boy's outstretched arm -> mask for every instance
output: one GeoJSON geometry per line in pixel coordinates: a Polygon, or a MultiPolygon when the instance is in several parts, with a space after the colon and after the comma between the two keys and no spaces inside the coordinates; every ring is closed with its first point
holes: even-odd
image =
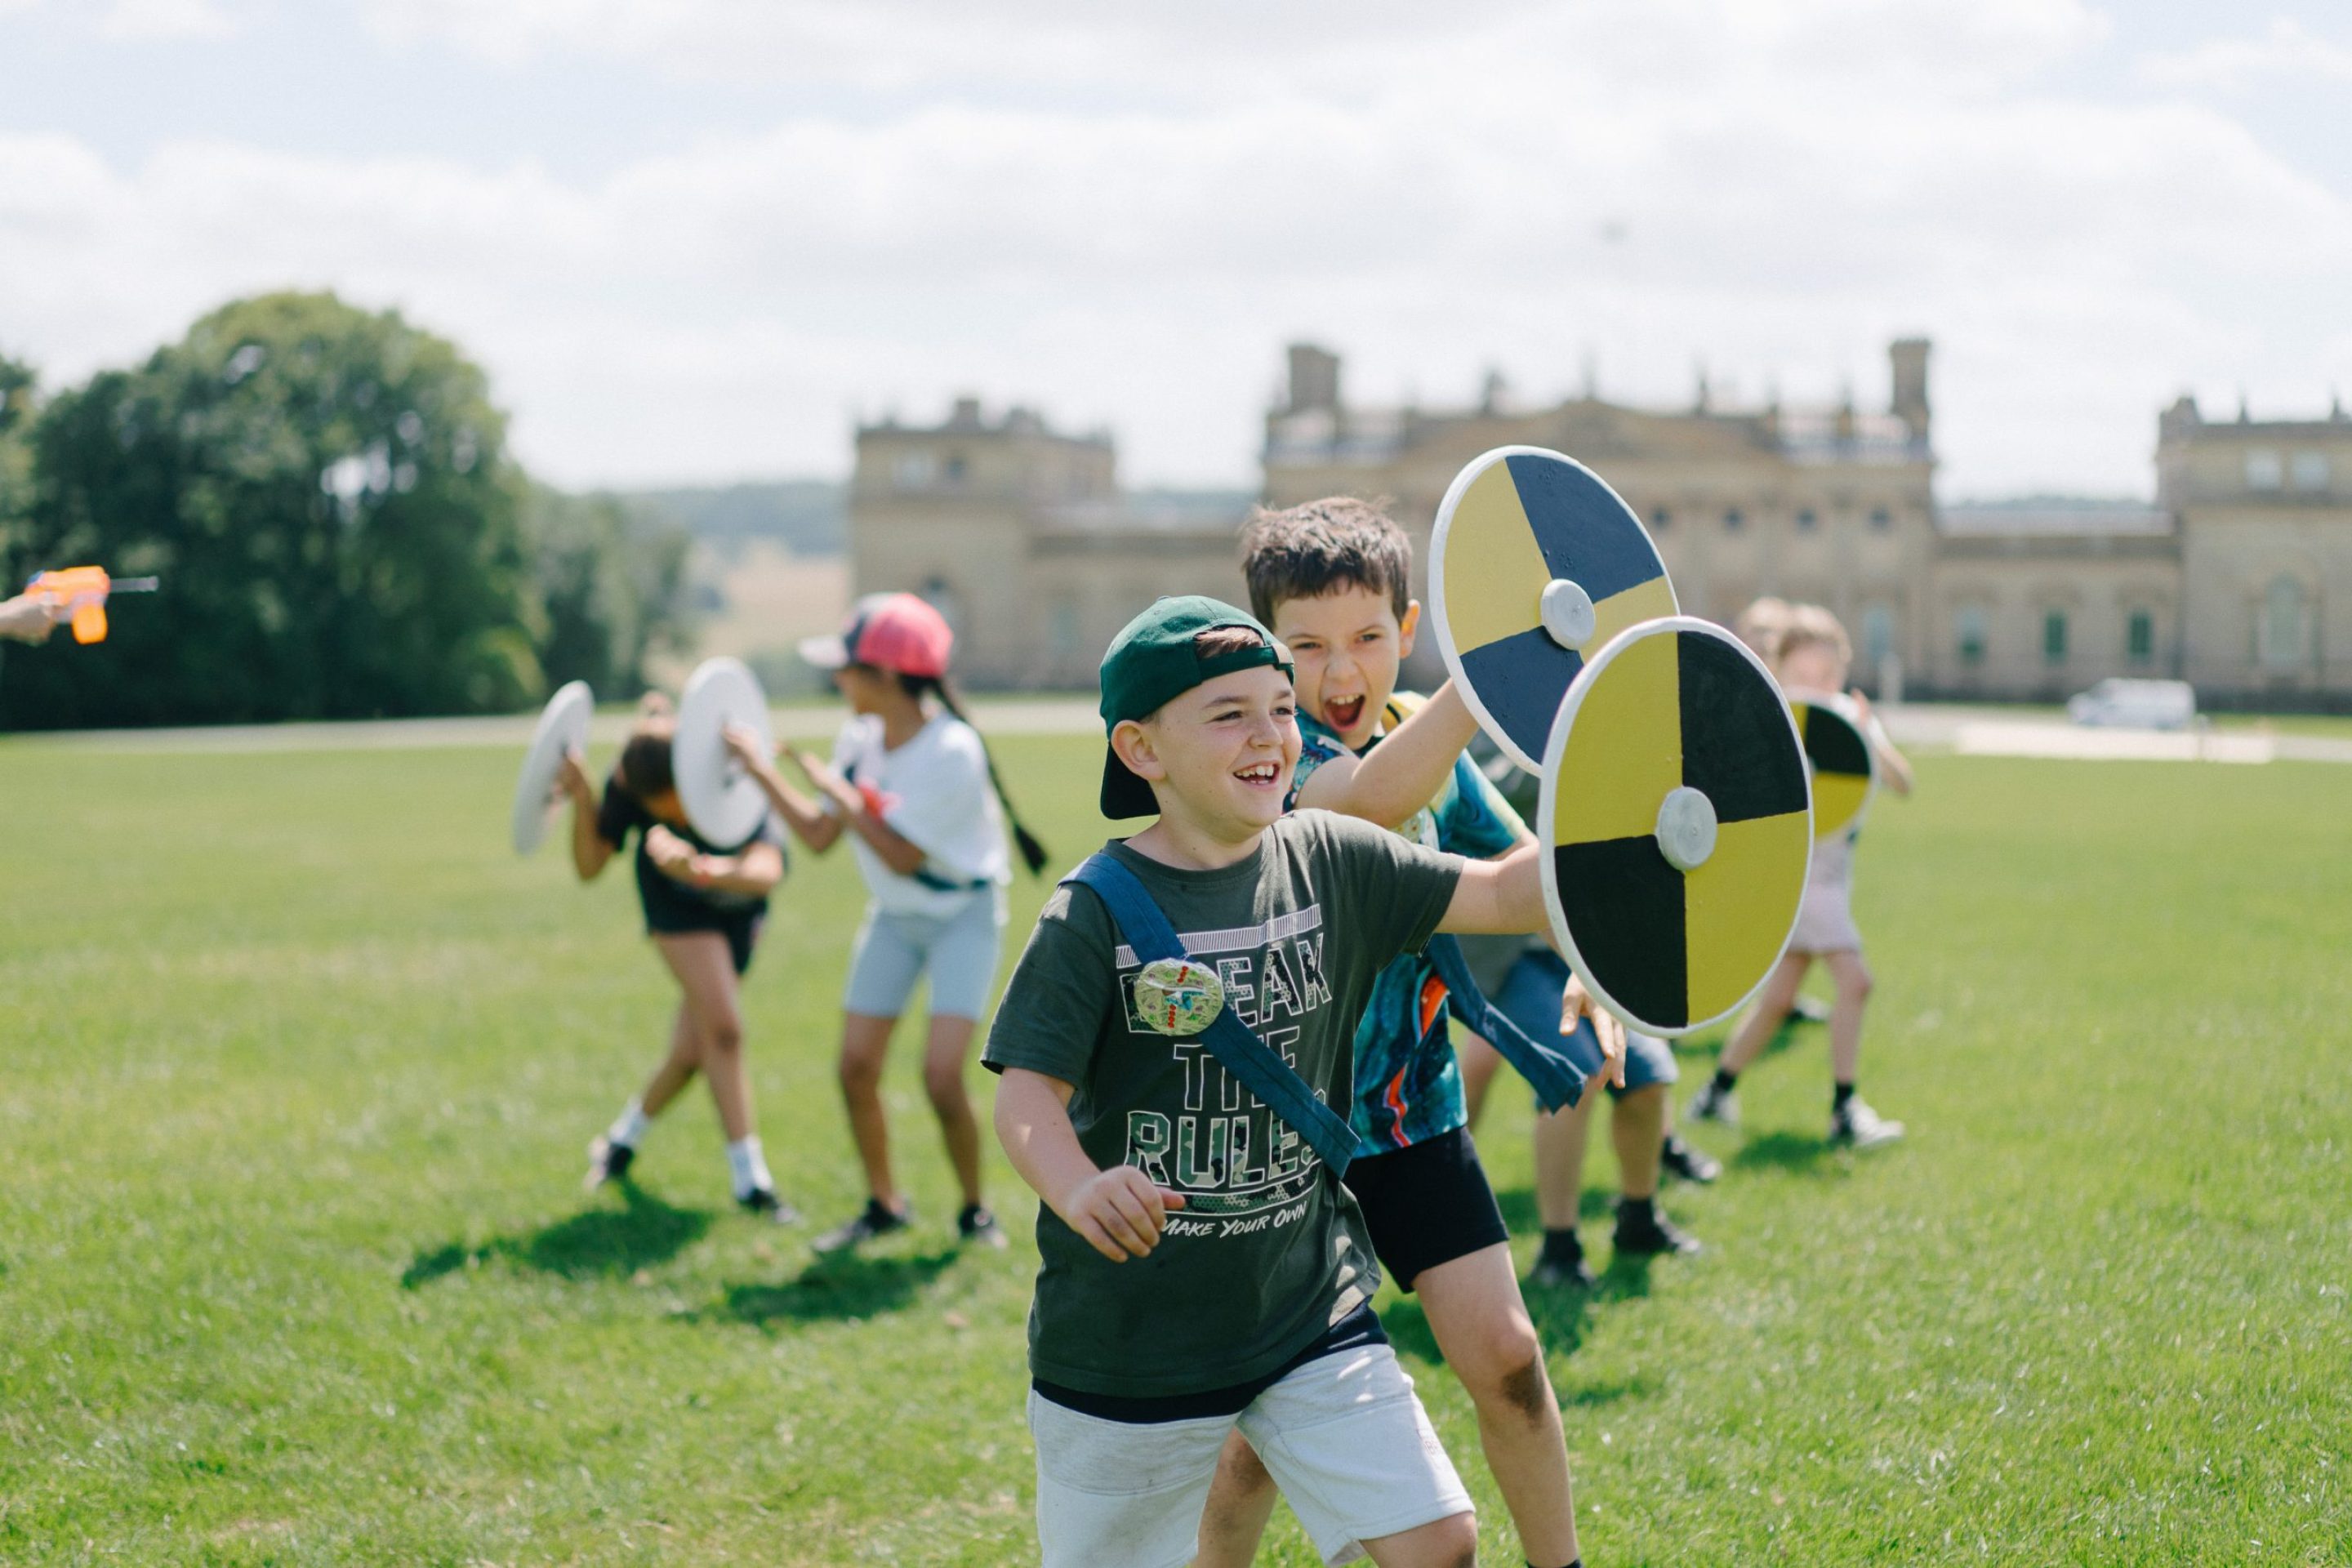
{"type": "Polygon", "coordinates": [[[1080,1143],[1066,1110],[1074,1090],[1072,1084],[1030,1069],[1006,1068],[998,1089],[994,1114],[996,1135],[1016,1171],[1049,1207],[1100,1253],[1116,1263],[1148,1255],[1160,1239],[1166,1210],[1184,1206],[1182,1195],[1158,1187],[1135,1167],[1122,1164],[1105,1170],[1096,1166],[1080,1143]]]}
{"type": "Polygon", "coordinates": [[[1340,757],[1316,770],[1299,790],[1297,805],[1333,810],[1394,830],[1437,797],[1460,756],[1477,732],[1476,721],[1450,679],[1433,696],[1362,758],[1340,757]]]}

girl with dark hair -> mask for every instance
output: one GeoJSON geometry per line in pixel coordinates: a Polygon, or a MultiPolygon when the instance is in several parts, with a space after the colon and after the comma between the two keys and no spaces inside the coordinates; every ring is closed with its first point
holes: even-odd
{"type": "Polygon", "coordinates": [[[649,698],[599,799],[577,751],[564,760],[559,780],[573,802],[572,851],[575,872],[583,882],[596,878],[635,832],[635,876],[648,935],[681,989],[681,998],[666,1058],[610,1128],[590,1144],[589,1188],[626,1177],[648,1126],[699,1073],[708,1083],[724,1130],[733,1194],[745,1210],[787,1224],[799,1216],[777,1194],[755,1128],[738,995],[772,892],[786,872],[781,836],[769,817],[742,843],[720,847],[702,838],[688,822],[671,768],[674,720],[665,699],[649,698]]]}
{"type": "Polygon", "coordinates": [[[814,800],[785,781],[748,729],[729,731],[730,749],[763,787],[775,811],[811,850],[823,853],[846,832],[871,894],[847,975],[839,1072],[842,1092],[870,1194],[862,1212],[816,1240],[818,1251],[837,1251],[908,1226],[912,1211],[895,1182],[879,1083],[890,1037],[919,979],[928,976],[930,994],[924,1082],[962,1194],[957,1228],[964,1240],[1001,1248],[1006,1239],[982,1199],[980,1132],[963,1079],[973,1033],[994,992],[1011,872],[1007,825],[1031,873],[1042,870],[1047,855],[1014,813],[988,751],[945,681],[953,633],[936,608],[912,594],[890,594],[860,600],[843,635],[803,642],[802,657],[828,672],[851,708],[829,763],[799,748],[784,751],[816,792],[814,800]]]}

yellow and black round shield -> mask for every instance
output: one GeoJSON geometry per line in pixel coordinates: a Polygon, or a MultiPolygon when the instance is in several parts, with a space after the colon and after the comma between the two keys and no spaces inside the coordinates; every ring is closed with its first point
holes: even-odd
{"type": "Polygon", "coordinates": [[[1618,637],[1588,662],[1561,705],[1545,752],[1537,828],[1548,845],[1542,880],[1551,922],[1571,966],[1598,1000],[1631,1026],[1657,1036],[1682,1036],[1728,1016],[1765,980],[1787,946],[1803,892],[1813,842],[1807,773],[1798,731],[1777,685],[1752,651],[1713,623],[1681,616],[1650,621],[1618,637]]]}
{"type": "Polygon", "coordinates": [[[1816,838],[1827,838],[1860,823],[1874,791],[1877,773],[1876,754],[1862,731],[1860,712],[1851,699],[1840,694],[1796,689],[1787,696],[1801,741],[1811,781],[1816,838]]]}
{"type": "Polygon", "coordinates": [[[1442,656],[1474,714],[1513,762],[1534,773],[1565,695],[1591,654],[1637,623],[1677,613],[1677,604],[1662,560],[1638,518],[1607,484],[1581,464],[1558,452],[1526,446],[1489,450],[1461,469],[1440,505],[1432,537],[1429,571],[1432,613],[1442,656]]]}

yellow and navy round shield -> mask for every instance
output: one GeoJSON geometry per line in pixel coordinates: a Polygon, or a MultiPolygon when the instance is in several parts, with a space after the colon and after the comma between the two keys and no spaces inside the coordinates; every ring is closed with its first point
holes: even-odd
{"type": "Polygon", "coordinates": [[[1680,616],[1650,621],[1618,637],[1587,663],[1560,707],[1544,754],[1537,829],[1549,848],[1541,868],[1549,914],[1566,957],[1595,998],[1632,1027],[1665,1037],[1687,1034],[1729,1016],[1761,984],[1787,947],[1805,887],[1813,841],[1807,772],[1797,730],[1778,686],[1752,651],[1713,623],[1680,616]]]}
{"type": "Polygon", "coordinates": [[[1787,697],[1801,739],[1811,782],[1815,837],[1825,839],[1860,823],[1876,785],[1877,756],[1862,731],[1860,712],[1850,698],[1835,693],[1793,689],[1787,697]]]}
{"type": "Polygon", "coordinates": [[[1475,717],[1507,755],[1523,768],[1535,773],[1561,701],[1589,657],[1638,622],[1675,614],[1678,606],[1662,560],[1637,516],[1610,487],[1583,465],[1556,451],[1508,446],[1485,453],[1460,470],[1439,507],[1429,553],[1431,611],[1442,657],[1475,717]]]}

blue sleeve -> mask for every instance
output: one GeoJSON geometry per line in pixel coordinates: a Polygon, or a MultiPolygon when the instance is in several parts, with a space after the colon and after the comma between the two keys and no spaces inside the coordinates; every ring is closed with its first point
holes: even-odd
{"type": "Polygon", "coordinates": [[[1490,858],[1509,851],[1524,830],[1519,819],[1466,755],[1457,759],[1438,820],[1439,845],[1443,849],[1469,858],[1490,858]]]}
{"type": "Polygon", "coordinates": [[[1301,719],[1299,725],[1301,735],[1301,754],[1294,773],[1293,782],[1285,802],[1285,811],[1296,809],[1298,794],[1314,772],[1323,764],[1345,753],[1346,749],[1338,737],[1312,720],[1301,719]]]}

